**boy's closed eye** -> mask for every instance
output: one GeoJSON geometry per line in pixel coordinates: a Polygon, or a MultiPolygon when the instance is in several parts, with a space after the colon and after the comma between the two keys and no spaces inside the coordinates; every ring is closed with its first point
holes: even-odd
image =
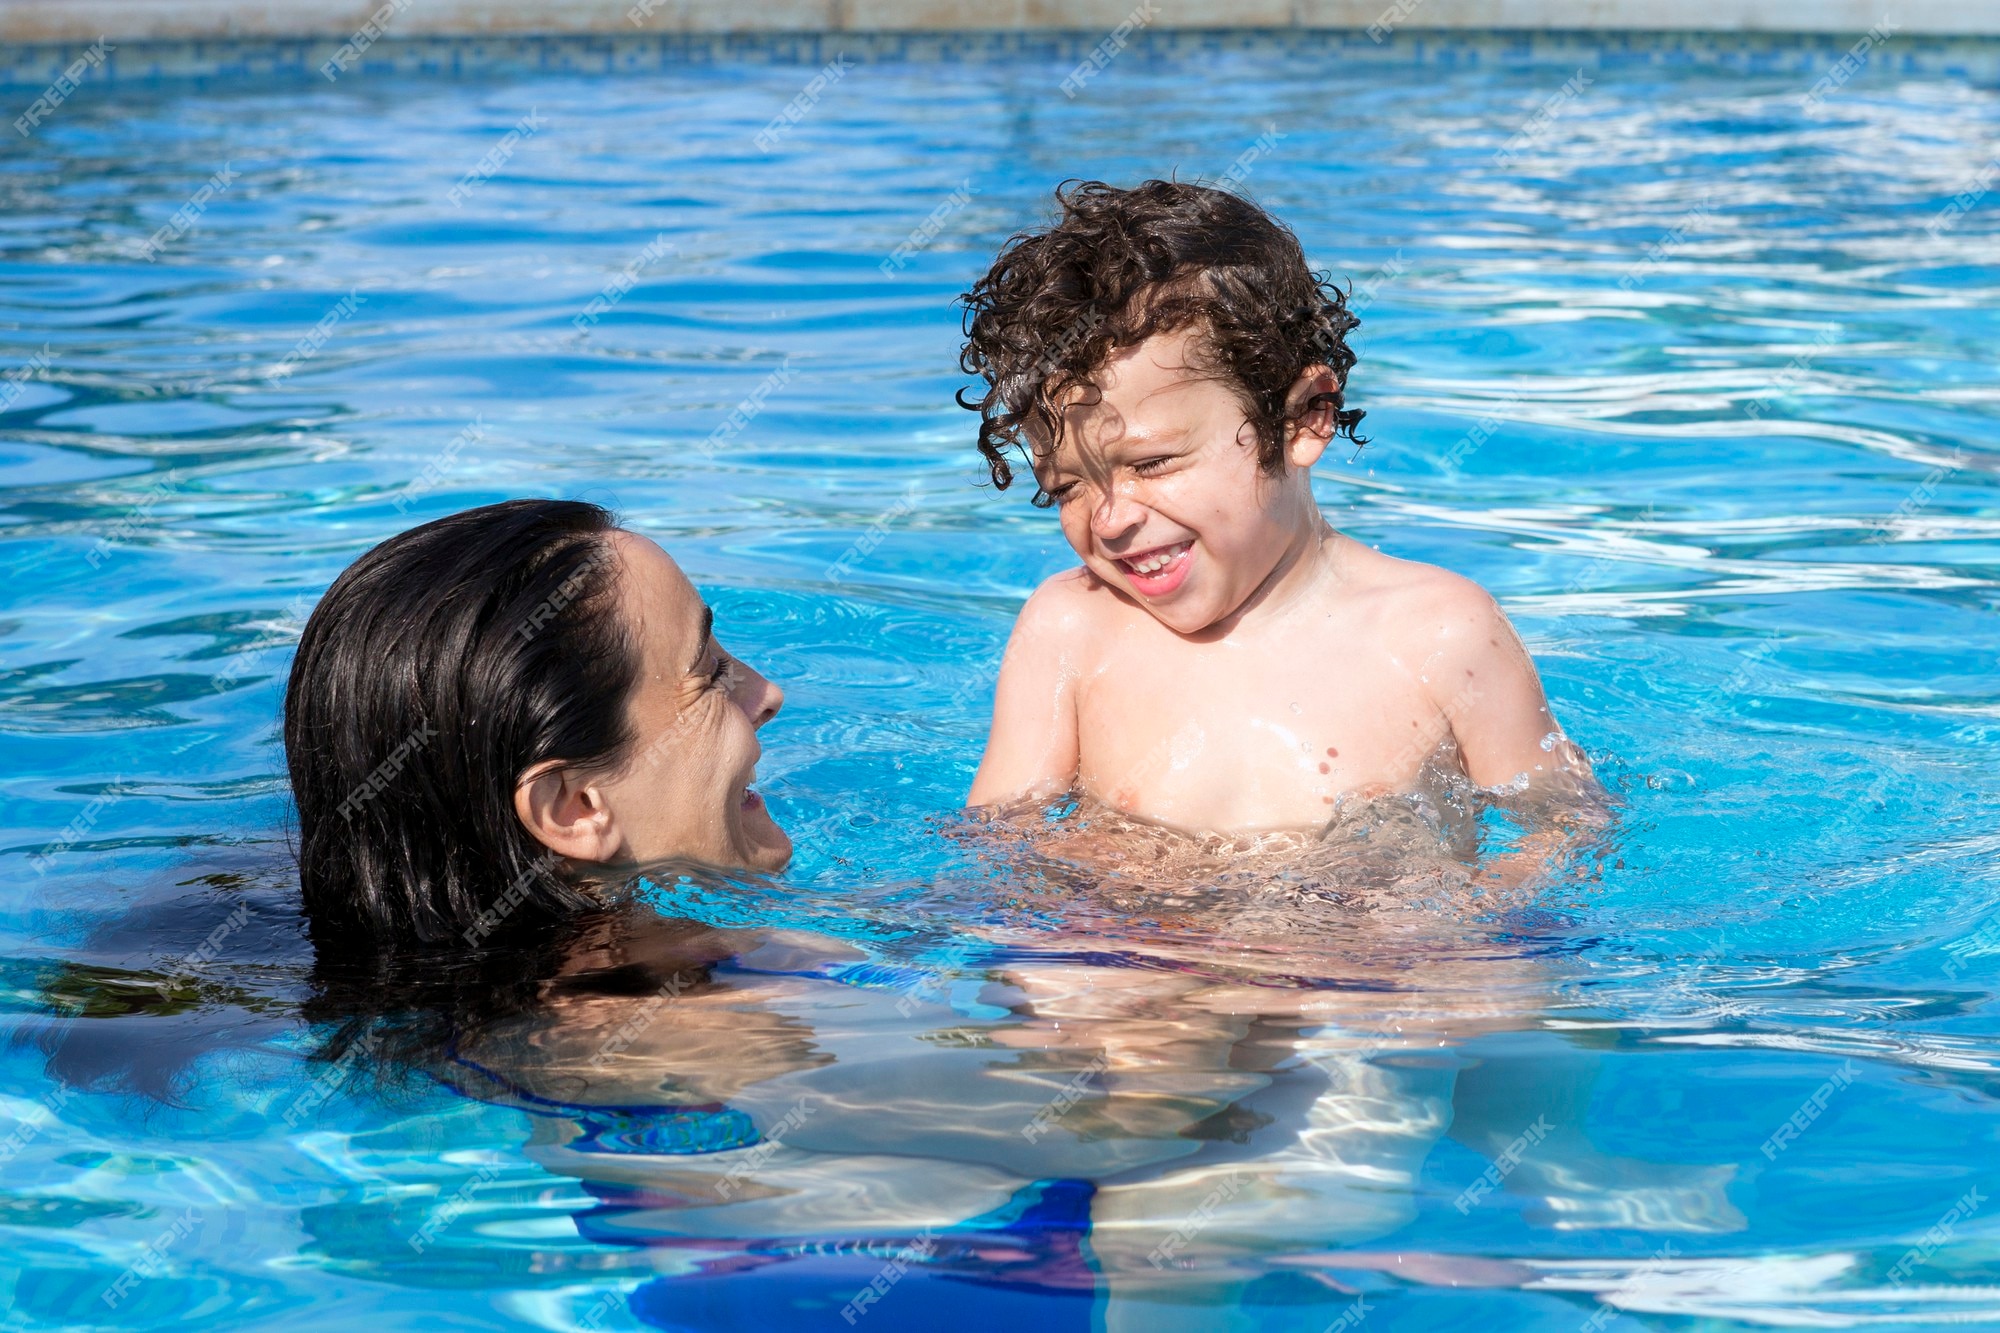
{"type": "MultiPolygon", "coordinates": [[[[1142,478],[1149,478],[1161,475],[1178,459],[1178,455],[1154,455],[1137,460],[1125,465],[1130,472],[1142,478]]],[[[1046,488],[1044,492],[1054,504],[1061,505],[1081,494],[1082,483],[1078,481],[1065,481],[1046,488]]]]}

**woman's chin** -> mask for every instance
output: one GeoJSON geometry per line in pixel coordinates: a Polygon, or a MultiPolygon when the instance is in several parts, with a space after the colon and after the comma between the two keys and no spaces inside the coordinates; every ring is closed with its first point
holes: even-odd
{"type": "Polygon", "coordinates": [[[756,798],[754,805],[739,812],[737,843],[746,865],[755,870],[771,872],[783,870],[791,859],[793,847],[790,838],[775,822],[761,798],[756,798]]]}

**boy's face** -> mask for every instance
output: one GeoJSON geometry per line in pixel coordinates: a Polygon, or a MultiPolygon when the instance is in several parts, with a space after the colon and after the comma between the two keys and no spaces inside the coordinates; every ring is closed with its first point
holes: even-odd
{"type": "Polygon", "coordinates": [[[1063,429],[1060,446],[1049,454],[1046,440],[1035,440],[1037,482],[1056,500],[1063,533],[1089,569],[1176,632],[1193,635],[1233,615],[1320,523],[1305,471],[1324,449],[1325,438],[1300,430],[1287,442],[1286,466],[1275,476],[1259,467],[1254,435],[1243,404],[1227,383],[1197,376],[1190,368],[1190,344],[1200,333],[1191,329],[1152,337],[1111,357],[1093,376],[1098,389],[1071,388],[1061,401],[1063,429]]]}

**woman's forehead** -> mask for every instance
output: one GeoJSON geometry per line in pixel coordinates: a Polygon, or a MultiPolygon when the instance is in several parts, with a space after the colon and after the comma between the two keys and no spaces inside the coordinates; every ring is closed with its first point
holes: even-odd
{"type": "Polygon", "coordinates": [[[670,556],[655,541],[621,529],[615,537],[622,568],[621,594],[649,660],[649,670],[685,671],[706,645],[708,612],[701,596],[670,556]]]}

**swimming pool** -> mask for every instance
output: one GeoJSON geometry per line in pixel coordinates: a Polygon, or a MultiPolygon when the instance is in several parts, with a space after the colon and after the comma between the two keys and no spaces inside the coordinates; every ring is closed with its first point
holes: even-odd
{"type": "Polygon", "coordinates": [[[1127,55],[1070,98],[1072,58],[1026,51],[960,61],[856,60],[766,142],[831,50],[601,79],[565,74],[96,90],[1,152],[0,359],[0,495],[0,769],[11,816],[0,932],[10,1007],[0,1164],[9,1327],[229,1327],[746,1327],[1462,1328],[1901,1326],[2000,1318],[1995,1097],[2000,1094],[1995,437],[2000,204],[1987,199],[2000,105],[1985,81],[1882,62],[1815,99],[1815,55],[1732,69],[1633,58],[1623,42],[1567,60],[1338,63],[1306,40],[1127,55]],[[1355,287],[1367,449],[1321,468],[1321,502],[1347,532],[1478,577],[1504,599],[1538,658],[1558,714],[1627,803],[1595,874],[1531,904],[1343,904],[1251,879],[1168,898],[1001,857],[949,821],[978,757],[990,678],[1016,605],[1069,557],[1050,514],[978,486],[951,299],[1064,177],[1167,174],[1236,177],[1355,287]],[[377,1089],[298,1021],[309,959],[285,908],[277,696],[298,620],[337,571],[370,544],[429,515],[528,492],[599,499],[667,546],[714,602],[724,640],[788,689],[761,772],[800,859],[776,886],[658,885],[663,913],[843,941],[749,955],[716,974],[748,998],[647,995],[567,1040],[669,1070],[649,1109],[486,1077],[377,1089]]]}

